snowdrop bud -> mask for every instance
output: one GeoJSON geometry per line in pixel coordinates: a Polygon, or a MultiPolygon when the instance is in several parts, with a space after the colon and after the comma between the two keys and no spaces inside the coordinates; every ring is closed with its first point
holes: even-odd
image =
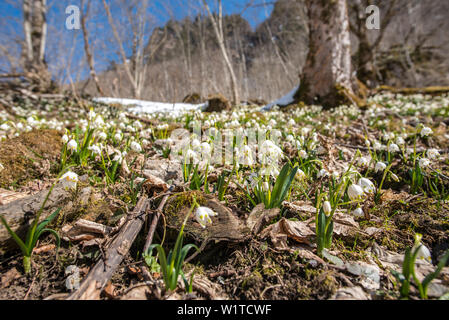
{"type": "Polygon", "coordinates": [[[77,143],[76,141],[72,139],[72,140],[69,141],[67,145],[68,149],[74,151],[78,150],[77,149],[77,143]]]}
{"type": "Polygon", "coordinates": [[[60,180],[63,186],[66,190],[72,189],[76,189],[76,187],[78,180],[78,175],[75,173],[71,171],[67,171],[63,176],[61,176],[59,180],[60,180]]]}
{"type": "Polygon", "coordinates": [[[61,139],[64,144],[66,144],[68,141],[68,136],[65,134],[64,134],[61,139]]]}
{"type": "Polygon", "coordinates": [[[0,163],[0,172],[4,170],[4,166],[0,163]]]}
{"type": "Polygon", "coordinates": [[[325,201],[323,204],[323,210],[326,216],[330,216],[328,215],[330,214],[332,210],[331,205],[329,201],[325,201]]]}
{"type": "Polygon", "coordinates": [[[383,172],[386,168],[387,167],[385,163],[379,161],[379,162],[376,163],[375,168],[375,172],[379,172],[379,171],[383,172]]]}
{"type": "Polygon", "coordinates": [[[352,213],[354,216],[359,218],[364,217],[364,213],[362,208],[359,207],[357,208],[356,209],[352,211],[352,213]]]}
{"type": "Polygon", "coordinates": [[[399,182],[400,181],[398,176],[396,174],[392,173],[391,172],[391,177],[394,181],[399,182]]]}
{"type": "Polygon", "coordinates": [[[361,186],[355,184],[351,184],[348,188],[348,195],[351,200],[355,200],[360,199],[364,194],[364,192],[361,186]]]}

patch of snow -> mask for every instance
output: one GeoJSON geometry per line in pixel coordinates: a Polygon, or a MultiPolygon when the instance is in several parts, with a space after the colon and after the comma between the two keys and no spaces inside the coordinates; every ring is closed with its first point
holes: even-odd
{"type": "Polygon", "coordinates": [[[262,111],[267,111],[271,110],[274,106],[278,105],[279,106],[285,106],[294,102],[294,96],[298,89],[299,89],[299,85],[298,85],[284,96],[277,100],[266,105],[261,108],[262,111]]]}
{"type": "Polygon", "coordinates": [[[135,113],[160,113],[175,112],[195,110],[203,110],[207,107],[207,103],[197,104],[177,103],[173,103],[155,102],[142,100],[121,98],[101,97],[92,99],[95,101],[104,103],[109,104],[120,104],[128,106],[132,106],[128,111],[135,113]]]}

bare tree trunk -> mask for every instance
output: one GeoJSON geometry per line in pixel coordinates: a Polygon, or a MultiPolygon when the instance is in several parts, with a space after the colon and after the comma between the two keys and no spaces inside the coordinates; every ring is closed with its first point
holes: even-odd
{"type": "Polygon", "coordinates": [[[46,91],[52,86],[51,75],[45,61],[45,51],[47,31],[46,12],[46,0],[23,0],[23,25],[25,37],[24,45],[25,57],[24,70],[28,78],[37,86],[39,91],[46,91]]]}
{"type": "Polygon", "coordinates": [[[330,2],[326,1],[316,1],[308,0],[309,30],[309,51],[304,69],[301,77],[300,88],[294,97],[308,104],[318,103],[326,107],[334,107],[347,102],[354,102],[355,95],[353,89],[355,82],[352,75],[351,64],[350,37],[348,16],[346,0],[338,0],[330,2]]]}
{"type": "MultiPolygon", "coordinates": [[[[94,59],[90,49],[88,37],[88,33],[86,23],[86,19],[89,13],[90,4],[89,0],[87,2],[87,6],[85,14],[83,13],[81,17],[81,24],[83,36],[85,53],[86,53],[86,58],[89,66],[91,78],[93,79],[96,86],[98,92],[103,96],[104,96],[104,92],[101,87],[100,83],[94,68],[94,59]]],[[[82,0],[81,3],[81,10],[83,10],[84,2],[84,0],[82,0]]]]}
{"type": "Polygon", "coordinates": [[[123,66],[125,70],[125,72],[132,87],[132,90],[134,97],[139,98],[138,93],[138,88],[134,78],[133,78],[126,55],[122,42],[115,26],[115,23],[112,17],[109,7],[106,2],[105,0],[102,0],[108,19],[110,25],[112,29],[114,37],[119,47],[119,51],[122,59],[123,61],[123,66]]]}
{"type": "Polygon", "coordinates": [[[233,104],[238,104],[240,101],[239,96],[239,92],[235,75],[230,58],[229,58],[224,42],[224,37],[222,25],[222,5],[221,0],[218,1],[219,8],[219,12],[218,19],[215,18],[210,10],[210,9],[205,0],[202,1],[211,19],[218,43],[230,76],[230,83],[233,96],[233,104]]]}

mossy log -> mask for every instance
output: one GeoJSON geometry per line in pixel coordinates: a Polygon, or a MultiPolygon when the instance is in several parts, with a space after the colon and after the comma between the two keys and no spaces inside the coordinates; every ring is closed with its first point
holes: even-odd
{"type": "MultiPolygon", "coordinates": [[[[11,229],[19,235],[19,237],[25,238],[24,237],[33,220],[36,213],[42,205],[48,193],[48,190],[43,190],[36,194],[16,200],[0,206],[0,215],[4,217],[11,229]]],[[[63,205],[67,199],[71,197],[71,193],[60,186],[58,184],[53,190],[45,206],[41,216],[41,220],[44,219],[54,211],[53,209],[63,205]]],[[[2,254],[15,246],[15,242],[11,238],[6,228],[0,223],[0,254],[2,254]]]]}

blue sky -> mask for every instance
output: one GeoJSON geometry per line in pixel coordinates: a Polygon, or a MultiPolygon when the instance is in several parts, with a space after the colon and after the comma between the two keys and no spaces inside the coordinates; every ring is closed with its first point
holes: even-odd
{"type": "MultiPolygon", "coordinates": [[[[47,0],[48,6],[47,20],[49,25],[46,52],[46,57],[55,77],[62,77],[67,65],[72,66],[71,75],[74,80],[85,78],[88,74],[86,66],[80,70],[75,68],[84,58],[83,42],[81,30],[66,30],[65,25],[65,8],[69,5],[80,5],[80,0],[47,0]]],[[[88,27],[90,35],[90,40],[93,44],[96,63],[96,68],[100,71],[107,67],[107,61],[113,60],[117,62],[121,61],[117,55],[116,46],[102,6],[102,0],[91,0],[92,13],[88,21],[88,27]],[[96,47],[95,43],[103,43],[96,47]]],[[[16,40],[23,38],[21,0],[0,0],[0,46],[6,47],[12,54],[18,56],[20,49],[16,40]]],[[[163,26],[170,18],[181,19],[197,13],[202,0],[150,0],[150,7],[148,11],[149,21],[152,20],[152,26],[163,26]]],[[[223,14],[243,13],[243,16],[250,24],[254,28],[269,16],[273,6],[271,0],[223,0],[223,14]],[[248,3],[256,4],[255,7],[246,8],[248,3]]],[[[107,0],[114,19],[122,19],[123,15],[115,4],[116,0],[107,0]]],[[[7,71],[9,64],[5,62],[3,52],[0,52],[0,73],[7,71]]],[[[215,11],[216,0],[208,0],[211,9],[215,11]]],[[[125,50],[129,55],[130,49],[125,46],[125,50]]]]}

